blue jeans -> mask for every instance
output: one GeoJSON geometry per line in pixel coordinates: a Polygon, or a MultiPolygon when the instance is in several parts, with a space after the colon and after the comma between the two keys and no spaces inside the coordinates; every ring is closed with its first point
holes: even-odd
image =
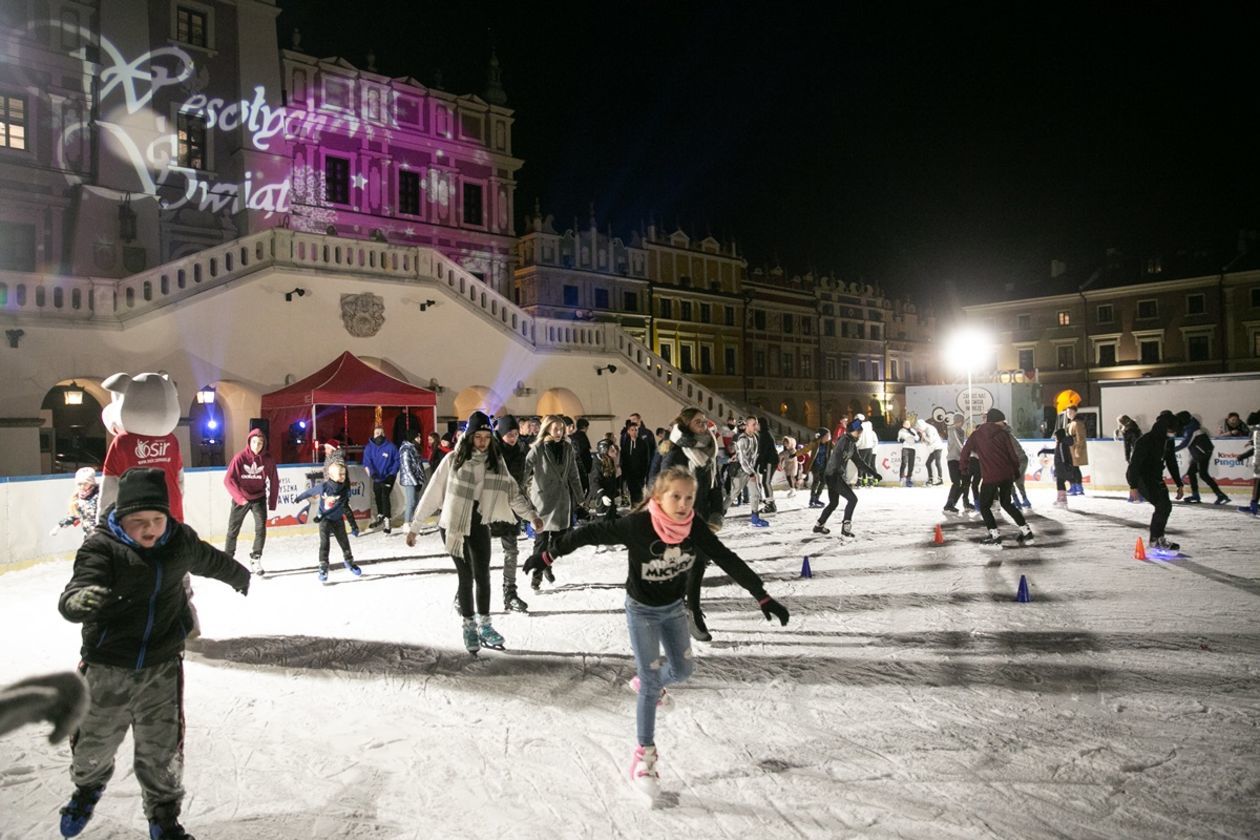
{"type": "Polygon", "coordinates": [[[693,674],[694,666],[685,607],[682,599],[661,607],[647,606],[627,596],[625,602],[630,639],[640,683],[636,708],[636,727],[639,746],[650,746],[654,744],[655,719],[661,690],[668,685],[684,681],[693,674]],[[662,645],[665,655],[661,657],[662,645]]]}
{"type": "Polygon", "coordinates": [[[404,522],[408,524],[411,522],[419,499],[416,486],[404,484],[402,486],[404,494],[405,504],[405,517],[404,522]]]}

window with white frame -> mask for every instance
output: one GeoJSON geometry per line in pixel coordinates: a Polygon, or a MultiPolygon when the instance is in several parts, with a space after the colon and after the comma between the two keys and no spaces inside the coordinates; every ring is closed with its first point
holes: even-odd
{"type": "Polygon", "coordinates": [[[1163,330],[1153,330],[1152,331],[1134,332],[1133,335],[1138,347],[1138,360],[1140,364],[1160,364],[1163,359],[1163,330]]]}
{"type": "Polygon", "coordinates": [[[1114,309],[1112,304],[1099,304],[1096,310],[1098,323],[1111,323],[1115,320],[1114,313],[1114,309]]]}
{"type": "Polygon", "coordinates": [[[801,355],[800,362],[800,371],[802,377],[807,378],[812,376],[812,357],[810,353],[806,352],[801,355]]]}
{"type": "Polygon", "coordinates": [[[1113,366],[1117,364],[1118,358],[1118,339],[1103,339],[1094,341],[1095,353],[1095,364],[1099,366],[1113,366]]]}
{"type": "Polygon", "coordinates": [[[1185,350],[1186,362],[1204,362],[1212,359],[1212,341],[1214,329],[1203,327],[1196,328],[1181,328],[1185,350]]]}
{"type": "Polygon", "coordinates": [[[1035,369],[1035,348],[1031,346],[1027,347],[1017,348],[1018,368],[1025,371],[1030,371],[1035,369]]]}
{"type": "Polygon", "coordinates": [[[1186,296],[1186,315],[1201,315],[1206,313],[1206,297],[1204,293],[1191,293],[1186,296]]]}
{"type": "Polygon", "coordinates": [[[350,163],[348,159],[328,155],[325,159],[325,198],[328,203],[346,205],[350,204],[350,163]]]}
{"type": "Polygon", "coordinates": [[[1073,369],[1075,366],[1074,351],[1074,347],[1068,343],[1063,345],[1058,345],[1056,349],[1056,357],[1058,369],[1063,370],[1073,369]]]}
{"type": "Polygon", "coordinates": [[[1158,317],[1158,303],[1157,299],[1145,299],[1137,301],[1137,319],[1153,319],[1158,317]]]}
{"type": "Polygon", "coordinates": [[[0,94],[0,148],[24,151],[28,149],[27,128],[28,121],[26,97],[16,95],[0,94]]]}
{"type": "Polygon", "coordinates": [[[1031,329],[1032,315],[1027,313],[1018,314],[1016,320],[1016,328],[1019,330],[1027,330],[1031,329]]]}

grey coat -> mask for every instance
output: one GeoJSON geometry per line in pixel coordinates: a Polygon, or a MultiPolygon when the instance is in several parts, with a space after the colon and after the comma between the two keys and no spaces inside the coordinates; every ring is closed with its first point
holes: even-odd
{"type": "Polygon", "coordinates": [[[528,495],[543,522],[543,531],[561,531],[571,528],[575,501],[583,498],[578,470],[576,451],[566,440],[562,448],[563,454],[560,462],[554,461],[541,438],[530,448],[525,460],[525,482],[528,487],[528,495]]]}

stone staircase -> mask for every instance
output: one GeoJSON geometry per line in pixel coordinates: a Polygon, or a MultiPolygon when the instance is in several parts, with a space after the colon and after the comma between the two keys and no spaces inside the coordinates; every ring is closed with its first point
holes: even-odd
{"type": "MultiPolygon", "coordinates": [[[[508,333],[528,351],[601,353],[616,358],[626,371],[646,378],[682,404],[698,406],[715,419],[761,413],[697,383],[615,324],[583,322],[532,316],[433,248],[389,244],[273,228],[219,245],[121,279],[11,272],[0,272],[0,320],[17,325],[56,321],[97,324],[105,328],[126,329],[128,323],[206,291],[269,269],[351,274],[442,288],[471,312],[508,333]]],[[[770,431],[777,436],[789,434],[804,442],[812,440],[812,428],[769,414],[770,431]]]]}

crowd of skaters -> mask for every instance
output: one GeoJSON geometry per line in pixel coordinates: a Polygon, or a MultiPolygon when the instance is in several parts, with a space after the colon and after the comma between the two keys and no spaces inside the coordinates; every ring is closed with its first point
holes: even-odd
{"type": "MultiPolygon", "coordinates": [[[[377,513],[370,524],[390,533],[392,486],[401,482],[405,499],[406,543],[413,547],[428,517],[439,513],[438,532],[457,569],[456,601],[466,649],[503,648],[506,641],[491,624],[490,543],[497,536],[504,551],[503,602],[506,610],[527,611],[516,587],[521,531],[535,540],[522,567],[535,589],[554,578],[555,561],[586,545],[627,549],[626,616],[637,672],[629,687],[636,693],[636,742],[630,777],[646,794],[655,794],[660,771],[655,739],[656,710],[672,702],[666,686],[688,679],[694,668],[690,639],[711,640],[701,604],[702,579],[711,561],[753,596],[765,617],[787,624],[789,610],[767,594],[761,579],[717,538],[732,507],[749,504],[749,526],[763,529],[774,512],[774,475],[782,471],[789,496],[808,487],[810,508],[821,509],[814,533],[828,535],[827,518],[845,501],[841,536],[851,536],[856,499],[848,469],[855,464],[859,485],[880,482],[872,423],[858,414],[803,445],[788,435],[776,441],[760,417],[712,421],[698,408],[687,408],[666,426],[650,428],[637,413],[593,444],[584,417],[494,418],[475,411],[456,435],[426,439],[420,431],[396,448],[378,425],[362,456],[377,513]]],[[[240,527],[251,513],[256,527],[249,560],[260,576],[268,512],[277,506],[278,477],[263,435],[251,433],[224,475],[232,502],[225,551],[209,545],[182,523],[182,488],[169,469],[136,467],[113,477],[111,497],[103,498],[92,473],[80,469],[63,527],[82,525],[86,537],[59,605],[65,618],[84,625],[81,672],[88,684],[86,713],[72,739],[74,792],[61,813],[62,836],[74,837],[86,827],[113,771],[113,756],[129,728],[136,740],[135,772],[154,840],[190,838],[178,821],[182,802],[183,644],[197,632],[188,575],[214,577],[248,595],[251,573],[233,559],[240,527]]],[[[996,502],[1017,526],[1021,545],[1034,537],[1020,509],[1032,507],[1022,486],[1028,460],[1001,411],[994,408],[969,436],[958,414],[943,429],[921,419],[903,424],[897,436],[904,449],[926,446],[930,485],[943,483],[942,451],[950,479],[944,513],[959,514],[958,502],[984,518],[989,546],[1002,541],[992,509],[996,502]]],[[[1164,411],[1145,434],[1130,417],[1118,417],[1116,437],[1124,442],[1131,501],[1151,503],[1150,544],[1175,551],[1163,534],[1172,506],[1163,473],[1170,472],[1180,501],[1198,503],[1199,479],[1228,502],[1209,473],[1212,440],[1189,412],[1164,411]],[[1191,465],[1184,482],[1175,458],[1177,449],[1188,449],[1191,465]]],[[[306,493],[320,527],[319,576],[327,580],[330,542],[337,541],[347,570],[358,576],[346,532],[360,533],[351,510],[344,450],[334,441],[325,445],[324,468],[306,493]]],[[[1058,505],[1083,492],[1080,468],[1089,462],[1084,423],[1070,406],[1045,453],[1054,457],[1058,505]]],[[[1252,440],[1242,459],[1259,460],[1260,411],[1245,422],[1231,414],[1221,429],[1252,440]]],[[[1238,509],[1255,515],[1260,497],[1260,468],[1256,465],[1251,503],[1238,509]]]]}

